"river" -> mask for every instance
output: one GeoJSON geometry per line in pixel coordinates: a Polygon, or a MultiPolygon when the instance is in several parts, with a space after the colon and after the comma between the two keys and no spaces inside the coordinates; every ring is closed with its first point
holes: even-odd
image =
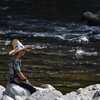
{"type": "MultiPolygon", "coordinates": [[[[21,66],[22,71],[32,84],[36,86],[39,86],[43,84],[49,84],[53,85],[53,86],[64,94],[71,91],[78,89],[78,88],[87,86],[92,84],[96,84],[99,83],[100,73],[100,38],[100,27],[98,26],[88,26],[80,21],[81,16],[82,12],[89,9],[93,7],[93,5],[92,6],[90,5],[88,9],[84,7],[87,6],[87,0],[83,0],[79,2],[76,2],[76,0],[73,1],[79,4],[76,4],[72,3],[72,0],[67,3],[68,2],[63,2],[59,0],[57,2],[56,0],[52,1],[52,0],[48,2],[44,0],[45,1],[33,0],[35,1],[29,0],[15,0],[15,2],[10,0],[1,0],[0,13],[0,48],[0,71],[1,75],[0,77],[1,83],[0,85],[6,86],[7,82],[5,78],[5,74],[8,60],[10,59],[11,55],[9,55],[9,52],[13,49],[11,43],[11,41],[15,38],[19,39],[24,45],[30,45],[30,48],[27,49],[25,56],[21,58],[22,62],[22,68],[21,66]],[[69,9],[73,6],[75,8],[71,9],[69,9]],[[60,4],[63,4],[59,7],[59,6],[60,4]],[[53,12],[51,11],[56,11],[58,12],[53,12]],[[80,10],[79,11],[80,6],[81,8],[80,10]],[[81,6],[83,4],[82,8],[81,6]],[[67,14],[64,13],[67,12],[67,14]]],[[[98,0],[95,1],[89,0],[88,3],[89,4],[98,4],[98,0]]],[[[98,10],[98,6],[94,6],[95,10],[93,9],[92,8],[93,12],[99,11],[98,10]]]]}

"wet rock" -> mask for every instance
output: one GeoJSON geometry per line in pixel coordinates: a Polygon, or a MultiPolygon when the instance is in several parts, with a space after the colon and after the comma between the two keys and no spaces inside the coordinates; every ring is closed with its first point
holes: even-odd
{"type": "Polygon", "coordinates": [[[95,26],[100,26],[100,11],[96,14],[90,13],[92,12],[86,11],[88,12],[84,12],[82,16],[82,20],[85,20],[86,21],[88,25],[95,26]]]}

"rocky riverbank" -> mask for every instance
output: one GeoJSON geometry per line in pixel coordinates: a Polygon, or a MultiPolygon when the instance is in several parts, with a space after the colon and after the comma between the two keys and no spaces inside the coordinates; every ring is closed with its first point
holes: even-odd
{"type": "Polygon", "coordinates": [[[36,92],[31,95],[28,90],[25,89],[17,85],[13,84],[8,84],[6,88],[5,88],[2,86],[0,86],[0,100],[100,100],[100,84],[91,85],[84,88],[79,88],[78,90],[74,91],[71,92],[66,94],[67,95],[63,95],[60,91],[57,90],[52,86],[48,84],[43,85],[40,87],[34,87],[38,90],[36,92]]]}

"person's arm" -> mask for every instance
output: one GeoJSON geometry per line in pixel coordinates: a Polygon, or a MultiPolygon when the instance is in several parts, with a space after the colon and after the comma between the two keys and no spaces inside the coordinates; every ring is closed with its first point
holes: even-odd
{"type": "Polygon", "coordinates": [[[25,76],[24,76],[22,72],[17,72],[17,75],[22,79],[27,81],[28,82],[29,82],[25,76]]]}
{"type": "Polygon", "coordinates": [[[29,82],[26,77],[25,77],[21,71],[20,66],[20,61],[19,60],[15,60],[14,64],[14,68],[16,73],[18,77],[22,79],[27,81],[28,82],[29,82]]]}

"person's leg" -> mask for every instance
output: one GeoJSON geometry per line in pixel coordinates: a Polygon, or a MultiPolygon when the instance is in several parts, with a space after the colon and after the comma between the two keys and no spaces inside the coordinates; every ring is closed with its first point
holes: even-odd
{"type": "Polygon", "coordinates": [[[14,83],[24,88],[25,88],[30,91],[31,94],[36,91],[36,90],[31,84],[26,82],[18,83],[14,81],[10,83],[14,83]]]}

